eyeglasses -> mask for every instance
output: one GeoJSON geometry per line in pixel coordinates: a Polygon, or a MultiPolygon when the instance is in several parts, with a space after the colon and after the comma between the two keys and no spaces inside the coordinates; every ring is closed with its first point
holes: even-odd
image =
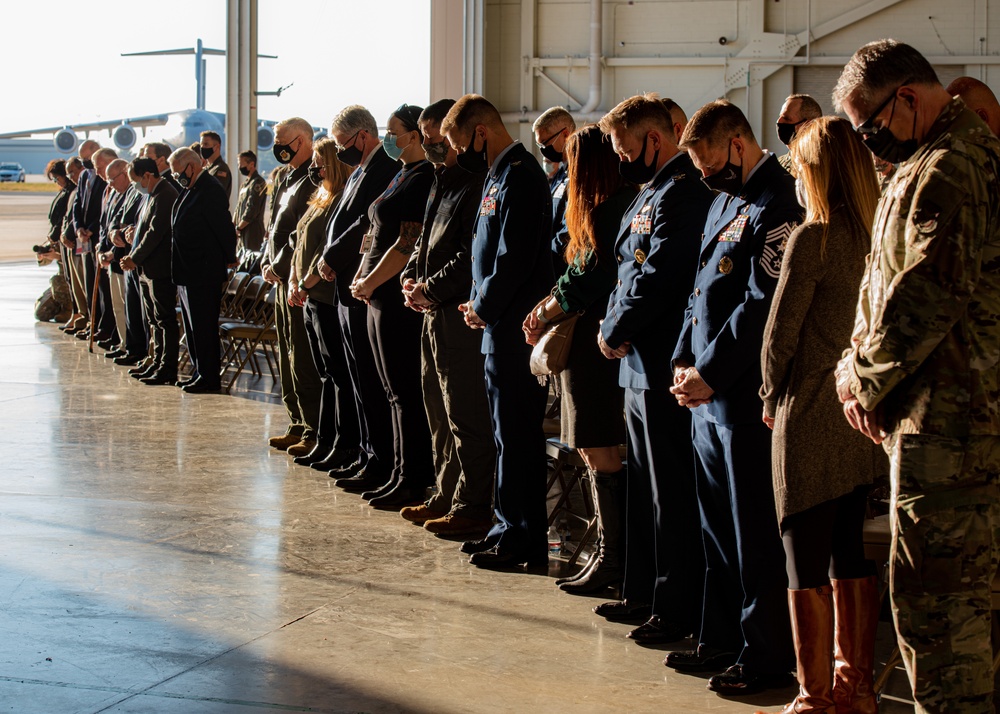
{"type": "Polygon", "coordinates": [[[563,132],[563,129],[560,129],[541,142],[535,142],[539,149],[546,148],[557,136],[563,132]]]}
{"type": "Polygon", "coordinates": [[[354,144],[357,138],[361,131],[360,129],[346,141],[344,145],[336,144],[337,151],[342,151],[348,148],[354,144]]]}
{"type": "Polygon", "coordinates": [[[117,180],[118,177],[122,176],[124,172],[120,172],[120,173],[114,176],[115,177],[108,176],[107,181],[109,183],[113,182],[113,181],[117,180]]]}
{"type": "Polygon", "coordinates": [[[862,124],[855,128],[855,131],[863,136],[869,136],[876,133],[881,129],[874,126],[874,122],[880,113],[883,111],[890,101],[894,101],[897,96],[898,90],[907,85],[913,80],[907,80],[895,88],[886,98],[862,124]]]}

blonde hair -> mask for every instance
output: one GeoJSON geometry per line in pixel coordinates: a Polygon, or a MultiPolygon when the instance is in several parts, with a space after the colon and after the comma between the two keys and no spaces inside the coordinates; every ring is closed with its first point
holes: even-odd
{"type": "Polygon", "coordinates": [[[325,170],[326,178],[309,199],[309,204],[323,210],[335,201],[341,194],[353,168],[339,160],[337,153],[337,144],[332,138],[324,137],[313,146],[313,153],[319,155],[325,170]]]}
{"type": "Polygon", "coordinates": [[[813,120],[801,127],[790,145],[793,169],[802,182],[807,204],[806,222],[822,224],[821,255],[825,255],[830,220],[834,212],[840,211],[846,217],[851,234],[856,239],[870,240],[871,230],[879,195],[878,182],[869,152],[848,121],[839,117],[825,116],[813,120]]]}

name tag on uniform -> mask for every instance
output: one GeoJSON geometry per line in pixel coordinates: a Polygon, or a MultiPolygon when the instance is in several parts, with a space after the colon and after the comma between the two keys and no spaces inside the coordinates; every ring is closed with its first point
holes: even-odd
{"type": "Polygon", "coordinates": [[[631,233],[639,235],[651,235],[652,219],[651,206],[645,205],[633,218],[631,224],[631,233]]]}
{"type": "Polygon", "coordinates": [[[496,216],[497,199],[492,195],[487,195],[482,202],[479,215],[482,216],[496,216]]]}
{"type": "Polygon", "coordinates": [[[366,233],[363,238],[363,239],[359,253],[363,254],[368,253],[371,249],[373,243],[374,235],[373,233],[366,233]]]}
{"type": "Polygon", "coordinates": [[[719,242],[736,242],[740,241],[742,234],[745,229],[749,216],[745,213],[740,213],[723,231],[718,238],[719,242]]]}

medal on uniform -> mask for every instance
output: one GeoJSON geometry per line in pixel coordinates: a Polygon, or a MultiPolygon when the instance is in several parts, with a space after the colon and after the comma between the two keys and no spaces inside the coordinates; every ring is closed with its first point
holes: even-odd
{"type": "Polygon", "coordinates": [[[645,252],[641,249],[636,249],[634,253],[635,259],[637,263],[642,264],[645,262],[647,256],[645,252]]]}
{"type": "Polygon", "coordinates": [[[745,213],[740,213],[723,231],[720,235],[718,240],[721,242],[739,242],[748,221],[749,216],[745,213]]]}
{"type": "Polygon", "coordinates": [[[639,235],[649,235],[652,231],[652,220],[650,214],[652,207],[647,204],[633,217],[631,224],[631,233],[639,235]]]}
{"type": "Polygon", "coordinates": [[[724,256],[720,259],[718,268],[720,273],[727,275],[732,271],[733,267],[733,262],[728,256],[724,256]]]}

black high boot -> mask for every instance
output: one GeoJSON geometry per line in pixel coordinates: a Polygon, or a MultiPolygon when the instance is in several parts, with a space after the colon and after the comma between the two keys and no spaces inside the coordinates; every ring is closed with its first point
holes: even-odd
{"type": "Polygon", "coordinates": [[[588,568],[586,575],[577,580],[560,585],[560,589],[571,594],[582,594],[598,592],[608,587],[620,586],[624,573],[623,550],[622,546],[623,538],[625,502],[625,469],[612,473],[593,471],[592,476],[597,497],[596,508],[600,526],[601,540],[594,568],[588,568]]]}

